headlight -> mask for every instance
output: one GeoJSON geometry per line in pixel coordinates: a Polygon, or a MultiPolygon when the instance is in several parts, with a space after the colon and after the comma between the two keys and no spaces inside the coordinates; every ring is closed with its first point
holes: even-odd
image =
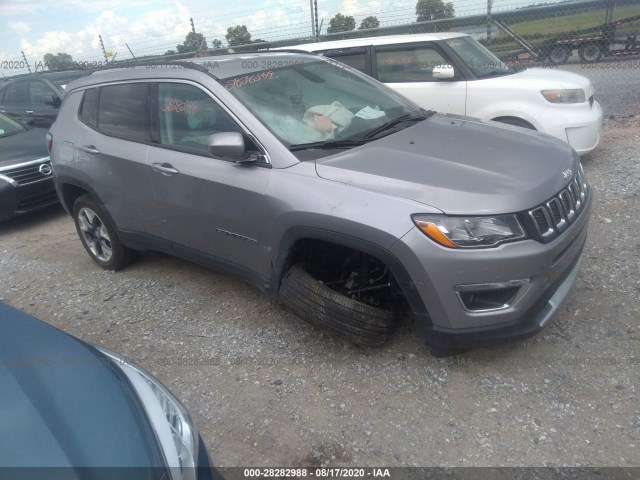
{"type": "Polygon", "coordinates": [[[586,101],[585,93],[583,89],[558,89],[554,90],[546,90],[540,91],[546,100],[552,103],[582,103],[586,101]]]}
{"type": "Polygon", "coordinates": [[[147,371],[108,349],[96,347],[110,358],[124,372],[131,382],[148,416],[163,451],[167,465],[172,471],[171,478],[190,480],[195,479],[199,441],[199,435],[186,408],[175,397],[172,393],[147,371]]]}
{"type": "Polygon", "coordinates": [[[417,227],[430,238],[441,245],[451,248],[472,248],[493,247],[505,242],[523,239],[527,237],[516,216],[512,214],[481,217],[465,217],[438,215],[414,215],[413,220],[417,227]]]}

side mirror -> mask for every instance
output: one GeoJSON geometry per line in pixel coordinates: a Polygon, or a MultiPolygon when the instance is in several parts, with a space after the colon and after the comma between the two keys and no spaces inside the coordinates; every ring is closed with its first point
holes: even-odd
{"type": "Polygon", "coordinates": [[[220,158],[230,161],[241,161],[245,158],[246,150],[244,140],[242,134],[237,132],[223,132],[210,135],[208,138],[208,151],[212,156],[220,158]]]}
{"type": "Polygon", "coordinates": [[[25,118],[27,119],[22,119],[18,120],[18,124],[19,123],[25,127],[30,128],[34,127],[36,122],[36,119],[34,118],[25,118]]]}
{"type": "Polygon", "coordinates": [[[45,104],[52,106],[56,108],[60,107],[61,103],[60,99],[54,95],[51,95],[49,100],[45,100],[45,104]]]}
{"type": "Polygon", "coordinates": [[[450,65],[439,65],[432,68],[432,75],[434,79],[450,79],[454,77],[455,73],[454,68],[450,65]]]}

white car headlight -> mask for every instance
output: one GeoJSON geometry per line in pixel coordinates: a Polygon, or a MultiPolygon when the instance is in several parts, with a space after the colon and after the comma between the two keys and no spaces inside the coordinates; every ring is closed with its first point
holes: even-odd
{"type": "Polygon", "coordinates": [[[143,368],[134,364],[116,353],[102,347],[96,347],[103,353],[109,357],[127,376],[135,390],[148,416],[164,454],[166,463],[170,470],[172,479],[195,480],[196,468],[198,455],[199,437],[198,433],[187,410],[173,394],[152,375],[143,368]]]}
{"type": "Polygon", "coordinates": [[[586,99],[585,93],[583,89],[554,89],[552,90],[542,90],[541,92],[546,100],[552,103],[584,103],[586,99]]]}
{"type": "Polygon", "coordinates": [[[527,237],[515,214],[478,217],[474,216],[466,217],[439,215],[414,215],[413,220],[417,227],[430,238],[441,245],[451,248],[472,248],[493,247],[505,242],[520,240],[527,237]]]}

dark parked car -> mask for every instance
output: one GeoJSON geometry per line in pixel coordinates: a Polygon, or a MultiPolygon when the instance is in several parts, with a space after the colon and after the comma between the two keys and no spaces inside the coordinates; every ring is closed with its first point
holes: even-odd
{"type": "Polygon", "coordinates": [[[96,348],[32,316],[0,302],[0,321],[2,328],[0,339],[0,383],[2,390],[0,397],[0,462],[1,478],[70,478],[210,479],[213,474],[205,447],[185,407],[151,374],[117,354],[102,348],[96,348]],[[38,475],[26,475],[36,467],[38,475]]]}
{"type": "Polygon", "coordinates": [[[19,75],[6,78],[0,81],[0,113],[5,113],[20,121],[36,127],[47,128],[52,124],[56,117],[64,95],[66,85],[75,79],[87,74],[88,72],[80,70],[69,70],[71,71],[49,72],[19,75]]]}
{"type": "Polygon", "coordinates": [[[52,170],[46,142],[46,129],[27,127],[0,113],[0,221],[6,220],[20,214],[28,213],[58,203],[56,194],[52,179],[52,170]]]}

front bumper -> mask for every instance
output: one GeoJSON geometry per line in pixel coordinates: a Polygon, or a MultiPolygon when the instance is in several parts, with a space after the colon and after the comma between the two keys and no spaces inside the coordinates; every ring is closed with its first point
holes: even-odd
{"type": "Polygon", "coordinates": [[[0,221],[7,220],[15,216],[35,211],[58,203],[52,176],[38,173],[38,166],[49,163],[49,158],[43,159],[7,167],[0,168],[0,221]],[[24,170],[16,170],[24,166],[24,170]]]}
{"type": "Polygon", "coordinates": [[[557,239],[545,244],[532,240],[510,243],[492,249],[454,250],[438,246],[415,228],[393,246],[392,253],[405,265],[428,314],[423,314],[424,309],[413,308],[414,314],[423,324],[426,343],[433,346],[459,348],[488,345],[533,335],[540,331],[555,313],[568,293],[579,271],[581,255],[586,239],[592,197],[591,192],[580,216],[557,239]],[[472,311],[464,307],[458,292],[462,285],[501,283],[508,283],[515,281],[522,286],[512,302],[500,308],[472,311]]]}
{"type": "Polygon", "coordinates": [[[546,110],[541,119],[542,131],[569,143],[574,150],[580,155],[584,155],[595,149],[599,142],[599,134],[603,119],[603,111],[598,102],[594,101],[592,106],[588,101],[583,104],[573,105],[553,105],[546,110]]]}

